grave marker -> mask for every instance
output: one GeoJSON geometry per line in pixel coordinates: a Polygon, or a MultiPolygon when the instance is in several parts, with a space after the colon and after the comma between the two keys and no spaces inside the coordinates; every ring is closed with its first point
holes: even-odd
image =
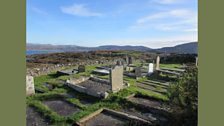
{"type": "Polygon", "coordinates": [[[157,56],[156,63],[156,70],[159,70],[160,69],[159,64],[160,66],[160,58],[161,57],[157,56]]]}
{"type": "Polygon", "coordinates": [[[85,66],[83,65],[79,65],[78,67],[78,71],[79,73],[84,72],[85,72],[85,66]]]}
{"type": "Polygon", "coordinates": [[[148,72],[148,74],[152,74],[154,72],[153,67],[154,69],[153,63],[149,63],[148,72]]]}
{"type": "Polygon", "coordinates": [[[35,94],[34,81],[33,77],[28,75],[26,77],[26,95],[30,95],[35,94]]]}
{"type": "Polygon", "coordinates": [[[110,81],[112,92],[116,92],[123,88],[123,66],[115,66],[114,68],[110,69],[110,81]]]}

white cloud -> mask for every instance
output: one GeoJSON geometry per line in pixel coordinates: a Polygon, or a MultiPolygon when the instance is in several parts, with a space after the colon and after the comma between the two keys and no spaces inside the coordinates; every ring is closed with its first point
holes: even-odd
{"type": "Polygon", "coordinates": [[[97,46],[102,45],[126,45],[141,46],[143,45],[150,48],[158,48],[174,46],[180,44],[191,42],[198,41],[198,38],[196,34],[184,34],[186,35],[182,35],[166,37],[152,38],[154,37],[148,38],[140,38],[142,39],[137,38],[121,39],[99,40],[95,42],[96,47],[97,46]],[[101,41],[102,43],[99,42],[101,41]]]}
{"type": "Polygon", "coordinates": [[[188,32],[193,31],[197,31],[197,12],[185,9],[175,9],[177,10],[172,10],[164,12],[161,12],[149,15],[141,18],[137,20],[135,25],[131,26],[131,30],[141,30],[154,29],[164,31],[180,31],[184,32],[186,31],[188,32]],[[192,30],[193,29],[195,30],[192,30]]]}
{"type": "Polygon", "coordinates": [[[87,17],[92,16],[102,16],[102,14],[97,12],[94,12],[90,10],[85,6],[87,5],[81,4],[74,4],[71,6],[61,7],[61,11],[64,13],[73,15],[78,16],[83,16],[87,17]]]}

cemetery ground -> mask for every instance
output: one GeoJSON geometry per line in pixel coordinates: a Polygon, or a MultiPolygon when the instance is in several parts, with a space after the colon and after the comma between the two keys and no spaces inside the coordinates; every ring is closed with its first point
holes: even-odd
{"type": "MultiPolygon", "coordinates": [[[[59,76],[55,73],[50,73],[52,74],[38,76],[34,78],[35,86],[36,90],[36,94],[31,96],[27,96],[26,100],[27,102],[27,126],[42,126],[46,125],[59,126],[67,126],[76,125],[82,118],[87,116],[95,112],[100,109],[104,108],[117,111],[126,113],[140,118],[146,120],[151,123],[147,125],[159,125],[164,126],[173,125],[176,120],[174,115],[182,112],[181,108],[180,108],[169,103],[169,98],[167,94],[167,91],[169,87],[169,83],[175,82],[178,79],[174,76],[160,74],[159,76],[145,77],[138,79],[137,80],[126,76],[124,76],[123,80],[131,85],[127,88],[123,89],[117,93],[112,93],[105,99],[100,99],[86,94],[80,93],[70,88],[65,85],[65,81],[71,77],[75,78],[79,78],[81,76],[90,76],[91,72],[96,69],[96,67],[101,65],[88,65],[85,72],[72,75],[59,76]],[[166,81],[169,79],[169,82],[166,81]]],[[[141,123],[135,122],[114,115],[111,115],[106,112],[103,112],[91,118],[88,122],[83,123],[87,126],[88,125],[93,126],[100,122],[103,118],[104,125],[117,125],[115,126],[124,125],[141,125],[141,123]],[[117,122],[114,124],[112,124],[113,121],[117,122]]],[[[172,68],[176,68],[182,66],[179,64],[161,64],[161,67],[172,68]]],[[[105,76],[98,75],[99,78],[105,79],[109,79],[109,75],[103,75],[105,76]]],[[[75,67],[67,67],[67,69],[73,68],[75,67]]],[[[108,64],[100,64],[104,66],[108,64]]]]}

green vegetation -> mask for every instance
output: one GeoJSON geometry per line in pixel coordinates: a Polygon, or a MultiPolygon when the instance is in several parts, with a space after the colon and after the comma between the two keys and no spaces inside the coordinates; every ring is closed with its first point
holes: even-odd
{"type": "Polygon", "coordinates": [[[190,125],[197,125],[197,120],[198,102],[198,69],[195,67],[189,67],[186,72],[179,80],[179,81],[171,85],[169,89],[169,96],[170,100],[172,103],[182,107],[183,110],[184,108],[184,113],[182,114],[182,118],[184,118],[185,122],[184,120],[183,124],[190,125]]]}
{"type": "Polygon", "coordinates": [[[160,64],[160,67],[163,68],[177,68],[181,67],[181,64],[160,64]]]}

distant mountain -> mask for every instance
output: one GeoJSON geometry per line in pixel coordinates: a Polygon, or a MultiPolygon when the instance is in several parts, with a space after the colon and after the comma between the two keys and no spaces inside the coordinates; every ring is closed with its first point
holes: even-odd
{"type": "Polygon", "coordinates": [[[26,49],[29,50],[55,50],[72,51],[87,51],[104,50],[126,50],[143,51],[150,51],[151,49],[147,47],[141,46],[128,46],[130,45],[125,46],[109,45],[94,47],[85,47],[73,45],[59,45],[43,44],[37,44],[27,43],[26,49]]]}
{"type": "Polygon", "coordinates": [[[127,50],[142,51],[149,51],[153,49],[143,46],[132,46],[126,45],[128,46],[123,46],[109,45],[104,45],[106,46],[101,46],[97,47],[97,50],[127,50]]]}
{"type": "Polygon", "coordinates": [[[172,47],[166,47],[158,49],[155,49],[160,52],[173,53],[183,53],[187,54],[185,53],[192,54],[197,54],[198,52],[198,42],[189,42],[191,43],[187,43],[179,45],[172,47]]]}
{"type": "Polygon", "coordinates": [[[85,47],[73,45],[60,45],[42,44],[37,44],[27,43],[27,47],[26,45],[27,50],[56,50],[71,51],[75,52],[86,51],[106,50],[124,50],[141,51],[159,52],[176,53],[197,53],[198,43],[196,42],[190,42],[192,43],[188,43],[179,45],[172,47],[166,47],[157,49],[153,49],[143,46],[131,46],[129,45],[125,46],[109,45],[94,47],[85,47]]]}

